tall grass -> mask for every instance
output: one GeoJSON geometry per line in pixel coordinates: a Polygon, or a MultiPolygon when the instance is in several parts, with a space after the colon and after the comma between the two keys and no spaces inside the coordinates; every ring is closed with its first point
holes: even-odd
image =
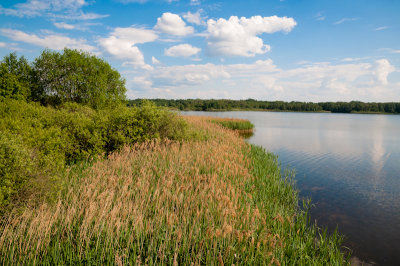
{"type": "Polygon", "coordinates": [[[209,118],[211,122],[220,125],[225,128],[230,129],[236,132],[241,136],[245,138],[249,138],[250,137],[254,134],[253,129],[254,131],[254,126],[250,121],[245,119],[229,118],[219,118],[211,117],[213,118],[209,118]]]}
{"type": "Polygon", "coordinates": [[[188,117],[188,121],[200,137],[196,140],[177,142],[166,140],[156,140],[130,146],[110,155],[107,160],[100,160],[85,169],[78,167],[71,170],[66,179],[64,191],[57,203],[52,205],[44,204],[38,208],[25,210],[22,214],[15,213],[2,221],[0,232],[0,264],[150,264],[190,264],[225,265],[240,264],[257,265],[261,264],[292,265],[339,265],[348,263],[339,250],[341,239],[337,234],[327,235],[309,222],[306,214],[297,207],[297,194],[292,185],[290,177],[283,178],[276,157],[260,148],[248,144],[233,132],[198,117],[188,117]]]}

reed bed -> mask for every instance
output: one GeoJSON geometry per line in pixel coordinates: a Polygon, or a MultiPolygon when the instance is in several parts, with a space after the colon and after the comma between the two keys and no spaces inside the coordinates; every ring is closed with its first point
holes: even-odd
{"type": "Polygon", "coordinates": [[[250,121],[245,119],[229,118],[220,118],[210,117],[210,122],[220,125],[225,128],[230,129],[238,133],[241,137],[248,138],[254,135],[254,126],[250,121]]]}
{"type": "Polygon", "coordinates": [[[289,176],[283,177],[276,157],[260,148],[248,144],[234,132],[209,122],[208,118],[188,117],[188,121],[198,137],[194,140],[179,142],[156,140],[124,148],[119,152],[111,154],[108,159],[94,162],[90,167],[71,169],[65,182],[65,189],[57,203],[52,205],[44,204],[38,208],[26,210],[22,213],[14,213],[2,221],[0,232],[0,264],[105,264],[126,265],[131,264],[166,265],[226,265],[340,265],[348,263],[339,249],[341,240],[338,234],[328,235],[308,222],[307,214],[297,207],[298,197],[289,176]]]}
{"type": "Polygon", "coordinates": [[[214,123],[218,124],[226,128],[233,130],[253,130],[254,126],[250,121],[245,119],[229,118],[220,118],[210,117],[210,121],[214,123]]]}

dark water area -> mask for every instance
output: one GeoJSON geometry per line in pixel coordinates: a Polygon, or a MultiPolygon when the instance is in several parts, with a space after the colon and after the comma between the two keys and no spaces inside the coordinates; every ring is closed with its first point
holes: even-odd
{"type": "Polygon", "coordinates": [[[200,115],[249,119],[255,126],[255,134],[249,139],[250,143],[262,146],[268,151],[277,154],[283,168],[294,169],[296,182],[301,197],[310,198],[314,205],[311,209],[311,218],[317,221],[318,225],[332,231],[337,227],[340,233],[346,236],[344,245],[353,250],[353,254],[365,262],[373,262],[379,265],[400,265],[400,115],[341,114],[319,113],[239,112],[182,112],[186,115],[200,115]]]}

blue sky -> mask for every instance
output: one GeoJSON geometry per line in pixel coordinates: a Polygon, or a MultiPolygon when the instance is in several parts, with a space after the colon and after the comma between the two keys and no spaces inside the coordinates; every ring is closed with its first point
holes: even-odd
{"type": "Polygon", "coordinates": [[[40,0],[6,1],[0,2],[0,57],[14,51],[32,61],[45,48],[59,50],[65,47],[85,50],[105,59],[125,77],[129,98],[215,98],[275,100],[324,101],[400,101],[400,15],[400,0],[340,0],[334,1],[314,0],[257,0],[235,1],[187,0],[123,0],[105,1],[83,0],[40,0]]]}

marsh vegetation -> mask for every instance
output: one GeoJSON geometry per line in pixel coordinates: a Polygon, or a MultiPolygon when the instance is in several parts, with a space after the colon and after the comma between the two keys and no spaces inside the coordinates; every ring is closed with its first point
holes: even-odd
{"type": "Polygon", "coordinates": [[[197,132],[191,140],[185,141],[155,140],[129,146],[109,155],[107,159],[71,167],[65,177],[59,198],[51,204],[44,203],[34,208],[27,208],[21,213],[13,213],[3,220],[0,241],[0,251],[2,263],[78,263],[83,262],[105,264],[113,263],[182,264],[289,264],[345,264],[346,260],[340,250],[341,239],[337,234],[329,235],[308,220],[307,213],[297,206],[297,192],[293,189],[291,176],[282,174],[275,156],[258,147],[249,145],[235,133],[209,122],[205,118],[190,117],[186,118],[191,128],[197,132]]]}
{"type": "Polygon", "coordinates": [[[173,264],[274,264],[279,265],[346,264],[348,260],[340,250],[342,238],[336,233],[328,234],[309,221],[306,204],[300,209],[291,173],[282,172],[276,156],[246,142],[238,133],[253,130],[253,125],[247,120],[184,117],[145,101],[132,108],[125,107],[124,81],[103,61],[82,52],[66,50],[61,53],[46,51],[32,64],[14,55],[5,58],[1,64],[2,77],[0,102],[0,265],[70,264],[173,264]],[[110,77],[97,84],[104,89],[96,90],[93,68],[110,77]]]}

